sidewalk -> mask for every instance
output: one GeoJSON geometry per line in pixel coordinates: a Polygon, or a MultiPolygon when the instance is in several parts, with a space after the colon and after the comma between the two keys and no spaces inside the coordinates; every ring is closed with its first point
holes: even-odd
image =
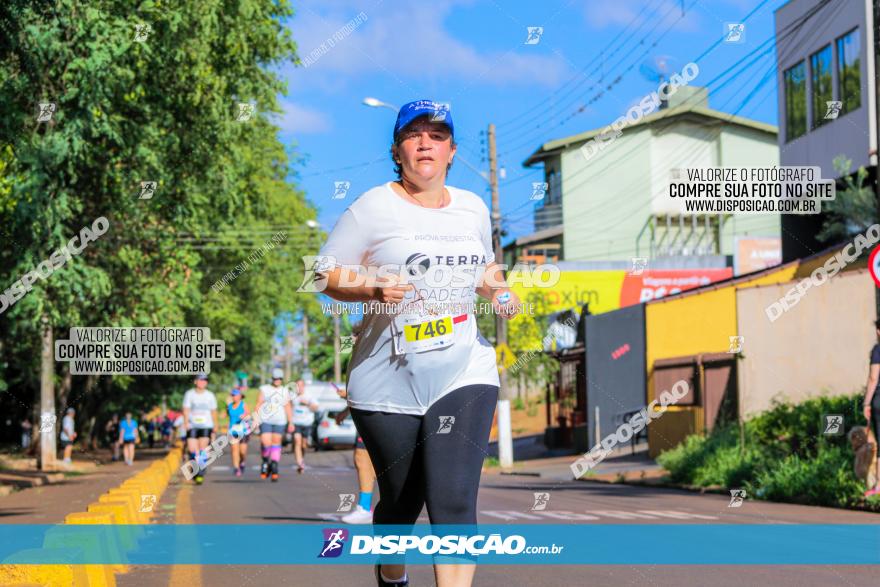
{"type": "MultiPolygon", "coordinates": [[[[574,475],[570,467],[581,455],[569,449],[547,449],[543,442],[543,434],[513,439],[514,466],[509,469],[494,467],[487,469],[488,473],[531,476],[549,480],[573,480],[574,475]]],[[[583,481],[617,482],[623,477],[627,481],[639,481],[644,483],[659,482],[664,470],[652,459],[648,455],[648,444],[644,442],[636,445],[634,455],[631,447],[627,446],[615,450],[598,465],[582,478],[583,481]]],[[[490,443],[488,454],[497,456],[497,443],[490,443]]]]}
{"type": "Polygon", "coordinates": [[[122,461],[114,463],[110,462],[94,468],[92,472],[53,473],[63,476],[62,480],[49,484],[20,490],[5,496],[0,496],[0,524],[62,524],[66,515],[75,512],[85,510],[89,504],[98,500],[99,496],[130,478],[167,454],[167,449],[155,449],[139,449],[133,467],[126,466],[122,461]]]}

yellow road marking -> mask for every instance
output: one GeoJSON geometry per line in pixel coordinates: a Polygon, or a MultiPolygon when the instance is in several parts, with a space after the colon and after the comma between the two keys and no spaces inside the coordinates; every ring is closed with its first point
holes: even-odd
{"type": "MultiPolygon", "coordinates": [[[[191,564],[189,565],[173,565],[171,575],[169,581],[169,587],[202,587],[201,565],[191,564]]],[[[176,503],[175,524],[194,524],[194,519],[192,515],[191,502],[193,488],[191,484],[184,483],[178,492],[176,503]]]]}

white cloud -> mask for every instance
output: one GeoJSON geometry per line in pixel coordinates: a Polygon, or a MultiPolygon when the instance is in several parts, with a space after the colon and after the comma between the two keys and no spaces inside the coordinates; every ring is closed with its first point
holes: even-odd
{"type": "Polygon", "coordinates": [[[325,132],[331,128],[331,124],[323,112],[302,106],[286,100],[281,100],[280,104],[284,112],[283,115],[273,117],[273,122],[278,125],[282,132],[294,132],[302,134],[325,132]]]}
{"type": "MultiPolygon", "coordinates": [[[[367,20],[361,24],[347,37],[339,41],[305,70],[350,76],[361,74],[385,73],[397,79],[406,87],[409,79],[415,84],[427,81],[454,81],[457,87],[449,87],[450,94],[473,83],[554,87],[571,74],[562,57],[535,50],[535,46],[525,46],[526,29],[511,21],[510,48],[482,52],[471,43],[454,37],[443,26],[455,4],[462,4],[453,0],[426,3],[388,3],[362,8],[367,20]]],[[[329,11],[326,4],[313,8],[309,2],[301,6],[290,26],[303,59],[361,12],[361,8],[336,2],[329,11]]],[[[301,69],[286,71],[291,77],[306,73],[301,69]]]]}

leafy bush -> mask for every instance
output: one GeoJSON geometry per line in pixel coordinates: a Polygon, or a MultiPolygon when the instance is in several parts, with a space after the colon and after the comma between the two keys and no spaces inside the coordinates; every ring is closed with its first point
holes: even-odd
{"type": "Polygon", "coordinates": [[[657,460],[668,472],[671,480],[678,483],[701,486],[745,487],[750,497],[815,505],[846,507],[862,502],[863,485],[855,476],[853,469],[854,456],[845,435],[831,436],[824,434],[824,414],[843,414],[845,433],[854,426],[866,424],[860,409],[862,395],[845,397],[822,397],[811,399],[797,405],[776,403],[771,410],[744,423],[744,446],[740,441],[740,429],[736,426],[720,427],[707,436],[691,435],[678,446],[660,455],[657,460]]]}

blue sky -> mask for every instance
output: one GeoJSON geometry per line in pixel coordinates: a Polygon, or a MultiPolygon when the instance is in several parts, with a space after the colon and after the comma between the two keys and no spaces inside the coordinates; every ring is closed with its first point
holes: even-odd
{"type": "MultiPolygon", "coordinates": [[[[726,22],[741,22],[749,12],[743,43],[721,43],[696,62],[701,70],[691,85],[705,85],[761,47],[758,59],[727,84],[723,78],[709,85],[711,107],[768,123],[777,124],[775,58],[772,41],[775,11],[784,0],[686,0],[684,17],[680,0],[599,0],[571,1],[435,0],[431,2],[330,0],[295,2],[296,15],[288,23],[303,59],[361,12],[367,19],[307,67],[287,65],[280,70],[290,92],[282,98],[281,139],[303,158],[294,180],[318,209],[321,226],[328,231],[345,208],[363,191],[394,178],[388,152],[395,115],[390,109],[362,106],[363,97],[371,96],[394,105],[425,98],[451,103],[460,155],[481,169],[488,169],[484,132],[490,122],[496,123],[499,163],[506,170],[506,179],[500,182],[501,209],[510,238],[532,232],[531,182],[543,180],[542,168],[524,169],[521,162],[545,141],[607,125],[658,86],[641,72],[642,65],[664,57],[673,73],[698,57],[724,36],[726,22]],[[332,199],[335,180],[352,182],[346,199],[332,199]],[[526,45],[527,26],[544,28],[539,43],[526,45]],[[621,79],[592,104],[588,101],[619,75],[621,79]]],[[[446,183],[472,191],[489,201],[487,182],[458,161],[446,183]]]]}

